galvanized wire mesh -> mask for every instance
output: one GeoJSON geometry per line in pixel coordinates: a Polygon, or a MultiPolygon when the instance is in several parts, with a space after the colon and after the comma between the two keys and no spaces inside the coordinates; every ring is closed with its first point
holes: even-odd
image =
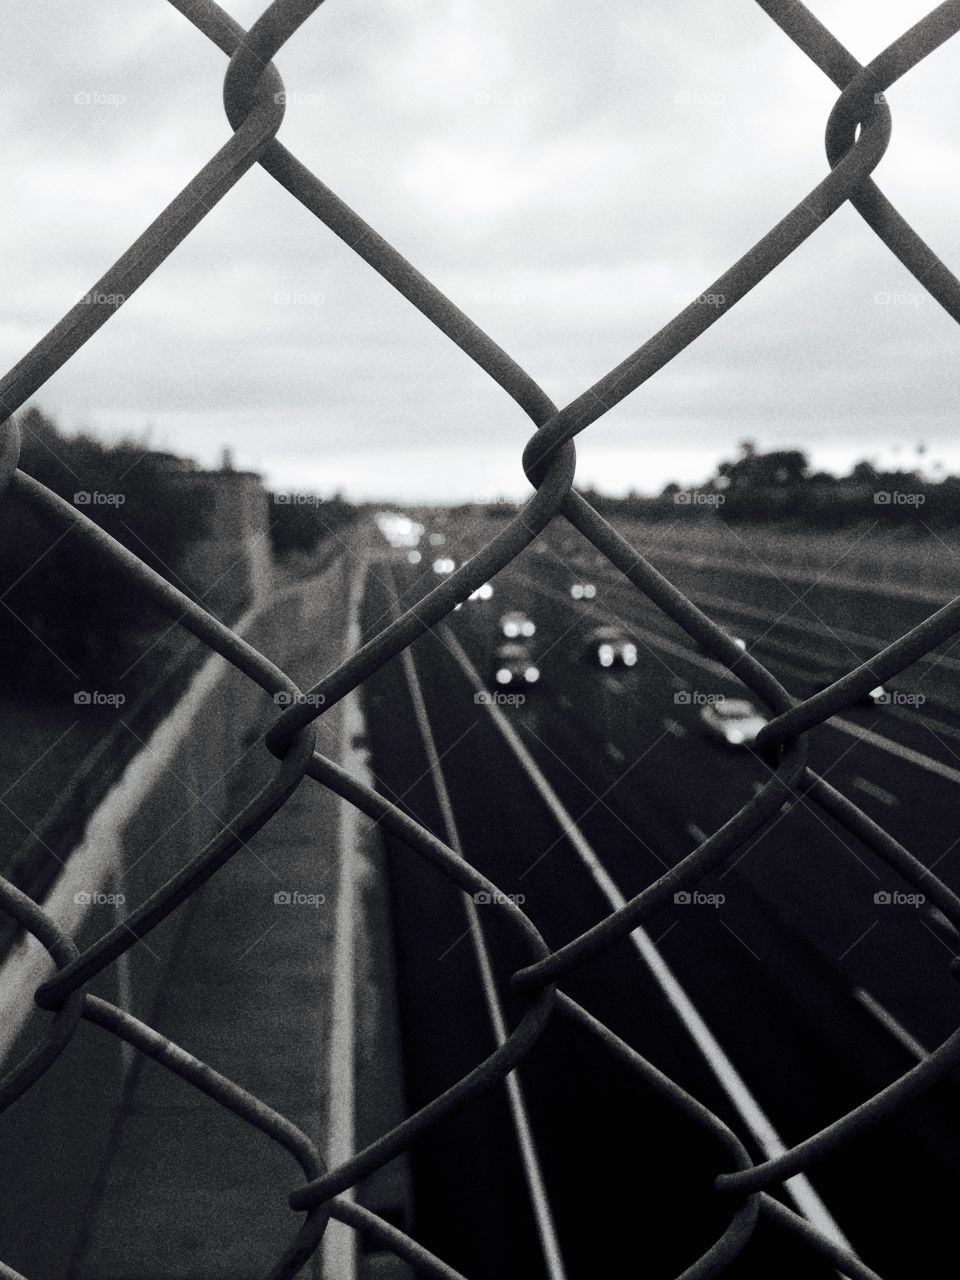
{"type": "MultiPolygon", "coordinates": [[[[870,177],[887,147],[892,122],[883,91],[960,29],[960,0],[940,4],[864,68],[797,0],[756,0],[762,9],[841,90],[826,127],[827,176],[707,291],[721,301],[715,308],[691,304],[622,363],[560,410],[530,376],[276,139],[284,116],[284,86],[271,61],[322,0],[274,0],[248,32],[210,0],[169,0],[230,58],[223,95],[233,136],[96,285],[1,382],[0,399],[8,423],[0,449],[0,486],[56,530],[72,529],[89,550],[91,564],[109,560],[139,593],[272,695],[302,693],[281,669],[142,563],[79,512],[18,468],[19,435],[13,415],[112,315],[250,168],[258,163],[490,375],[528,415],[536,427],[522,458],[536,493],[500,533],[426,597],[383,629],[265,728],[263,742],[278,760],[274,777],[225,828],[146,901],[82,953],[28,895],[0,879],[0,906],[44,945],[59,972],[35,992],[36,1004],[52,1013],[45,1039],[0,1080],[0,1111],[8,1107],[50,1068],[84,1017],[153,1058],[290,1151],[305,1178],[289,1195],[290,1207],[306,1214],[270,1276],[291,1277],[317,1249],[330,1214],[375,1238],[431,1277],[458,1274],[393,1226],[342,1196],[437,1122],[499,1084],[524,1058],[552,1017],[572,1018],[636,1073],[639,1080],[722,1142],[730,1165],[716,1174],[715,1193],[729,1202],[729,1224],[709,1250],[682,1273],[688,1278],[718,1275],[743,1250],[761,1212],[852,1278],[876,1274],[771,1195],[784,1181],[923,1091],[960,1062],[960,1030],[892,1085],[778,1157],[756,1165],[732,1129],[557,988],[571,971],[624,937],[682,889],[690,889],[775,818],[785,801],[803,793],[915,886],[960,930],[960,899],[865,813],[808,767],[805,733],[960,630],[959,598],[824,690],[801,703],[639,554],[574,490],[576,436],[670,361],[767,275],[847,201],[941,306],[960,323],[960,283],[883,195],[870,177]],[[495,897],[530,957],[511,982],[528,1007],[498,1049],[451,1088],[338,1167],[327,1170],[309,1138],[282,1116],[118,1007],[85,992],[86,984],[180,906],[263,826],[307,776],[370,816],[468,894],[497,889],[436,836],[315,749],[315,721],[510,561],[557,515],[563,516],[695,641],[735,673],[774,714],[757,741],[770,775],[756,796],[686,858],[623,907],[553,952],[528,917],[503,894],[495,897]]],[[[18,1274],[0,1263],[0,1276],[18,1274]]]]}

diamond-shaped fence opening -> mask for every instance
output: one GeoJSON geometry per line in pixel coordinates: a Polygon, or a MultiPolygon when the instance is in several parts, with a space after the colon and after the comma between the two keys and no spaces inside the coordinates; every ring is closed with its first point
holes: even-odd
{"type": "Polygon", "coordinates": [[[851,1278],[875,1275],[854,1254],[775,1198],[785,1181],[922,1092],[960,1063],[959,1031],[896,1082],[784,1153],[756,1164],[731,1128],[563,993],[564,979],[586,961],[626,937],[676,894],[690,890],[774,819],[787,799],[802,793],[923,893],[960,930],[960,902],[948,887],[806,763],[806,732],[960,631],[959,598],[816,695],[797,703],[757,658],[740,647],[651,565],[575,490],[575,437],[657,372],[722,316],[847,202],[946,312],[960,322],[960,284],[870,178],[889,142],[891,119],[884,91],[960,29],[960,0],[941,4],[864,67],[796,0],[757,0],[761,8],[840,90],[825,131],[828,171],[822,181],[733,266],[705,289],[716,305],[689,305],[634,353],[561,409],[523,369],[280,143],[286,90],[271,60],[322,0],[275,0],[247,32],[210,0],[169,1],[229,58],[223,96],[233,135],[133,245],[2,381],[0,401],[7,424],[0,452],[0,478],[7,497],[58,531],[70,529],[86,548],[92,570],[108,559],[137,592],[270,694],[289,694],[287,708],[263,728],[263,742],[277,760],[270,784],[149,899],[82,952],[26,894],[0,879],[0,906],[47,949],[58,970],[34,995],[49,1017],[46,1037],[24,1060],[9,1066],[0,1088],[0,1110],[10,1106],[49,1069],[85,1018],[159,1062],[287,1149],[299,1163],[305,1180],[290,1192],[292,1242],[271,1275],[292,1276],[316,1250],[331,1214],[409,1261],[425,1275],[450,1277],[458,1274],[406,1235],[344,1195],[450,1113],[505,1081],[553,1018],[570,1018],[637,1074],[638,1088],[654,1090],[724,1145],[730,1165],[716,1176],[716,1195],[729,1204],[729,1225],[705,1255],[683,1272],[687,1277],[717,1275],[741,1253],[762,1213],[851,1278]],[[535,492],[519,513],[466,563],[306,692],[234,632],[120,546],[79,511],[17,468],[20,439],[13,414],[96,332],[257,163],[465,352],[525,410],[535,427],[522,458],[535,492]],[[641,592],[747,686],[774,714],[757,741],[770,776],[754,798],[670,871],[586,932],[551,951],[523,910],[440,839],[316,750],[314,722],[511,561],[557,516],[569,521],[641,592]],[[439,1097],[337,1167],[326,1169],[309,1138],[285,1118],[115,1005],[88,993],[88,984],[180,906],[259,830],[307,776],[376,820],[466,893],[494,895],[529,959],[511,980],[527,1011],[490,1056],[439,1097]]]}

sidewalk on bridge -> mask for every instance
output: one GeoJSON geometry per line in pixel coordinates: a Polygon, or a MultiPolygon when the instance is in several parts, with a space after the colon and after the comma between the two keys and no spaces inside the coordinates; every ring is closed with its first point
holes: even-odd
{"type": "MultiPolygon", "coordinates": [[[[332,1096],[339,1096],[331,1068],[331,1040],[336,1018],[334,998],[342,915],[338,925],[338,898],[345,884],[344,864],[357,879],[357,905],[351,921],[358,979],[351,1025],[356,1030],[358,1069],[370,1106],[359,1098],[358,1142],[397,1121],[402,1104],[388,911],[376,832],[361,835],[337,797],[307,778],[273,819],[182,908],[183,928],[165,968],[154,1026],[163,1034],[273,1107],[307,1132],[325,1158],[331,1149],[332,1096]]],[[[137,1070],[121,1115],[72,1280],[263,1280],[303,1221],[286,1203],[289,1192],[303,1180],[299,1167],[282,1148],[148,1058],[137,1070]]],[[[302,1276],[406,1277],[408,1269],[385,1256],[367,1255],[342,1238],[348,1229],[332,1223],[327,1235],[340,1232],[340,1250],[319,1251],[302,1276]]],[[[405,1165],[401,1160],[361,1190],[361,1201],[397,1220],[407,1215],[405,1165]]],[[[277,766],[256,741],[237,745],[233,812],[277,766]]],[[[354,718],[347,703],[322,717],[318,746],[336,759],[350,755],[354,718]]],[[[319,645],[314,646],[304,665],[316,676],[319,645]]]]}

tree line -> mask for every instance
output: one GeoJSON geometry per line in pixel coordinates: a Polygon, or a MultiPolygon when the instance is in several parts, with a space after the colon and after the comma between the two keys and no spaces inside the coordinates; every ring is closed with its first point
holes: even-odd
{"type": "Polygon", "coordinates": [[[648,497],[633,493],[618,499],[589,488],[583,493],[604,515],[651,519],[676,519],[681,513],[696,519],[748,524],[775,524],[785,531],[812,532],[833,530],[876,523],[906,535],[924,537],[934,531],[960,526],[960,477],[944,473],[941,468],[933,477],[922,470],[923,447],[918,448],[918,465],[898,468],[881,467],[867,460],[857,462],[845,476],[812,469],[807,454],[799,449],[759,451],[751,440],[741,442],[736,458],[723,461],[703,484],[693,487],[669,483],[658,496],[648,497]]]}

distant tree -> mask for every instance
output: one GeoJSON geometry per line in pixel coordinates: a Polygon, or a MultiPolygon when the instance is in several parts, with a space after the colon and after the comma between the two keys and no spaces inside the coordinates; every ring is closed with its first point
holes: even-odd
{"type": "MultiPolygon", "coordinates": [[[[78,534],[47,523],[30,505],[6,495],[0,509],[0,591],[7,607],[0,614],[0,650],[8,670],[19,670],[25,662],[41,666],[58,680],[69,666],[75,670],[96,663],[101,673],[125,665],[136,635],[160,617],[144,603],[144,597],[116,567],[115,561],[84,546],[78,534]]],[[[168,463],[131,440],[108,446],[85,435],[65,436],[42,411],[32,408],[18,417],[23,439],[19,467],[104,529],[158,573],[176,582],[176,569],[188,545],[205,531],[206,515],[194,497],[172,482],[168,463]]]]}
{"type": "Polygon", "coordinates": [[[322,499],[312,494],[310,503],[286,500],[299,495],[272,494],[270,509],[270,537],[274,555],[281,560],[294,553],[311,553],[327,538],[335,535],[339,528],[357,518],[357,509],[338,492],[328,499],[322,499]]]}

